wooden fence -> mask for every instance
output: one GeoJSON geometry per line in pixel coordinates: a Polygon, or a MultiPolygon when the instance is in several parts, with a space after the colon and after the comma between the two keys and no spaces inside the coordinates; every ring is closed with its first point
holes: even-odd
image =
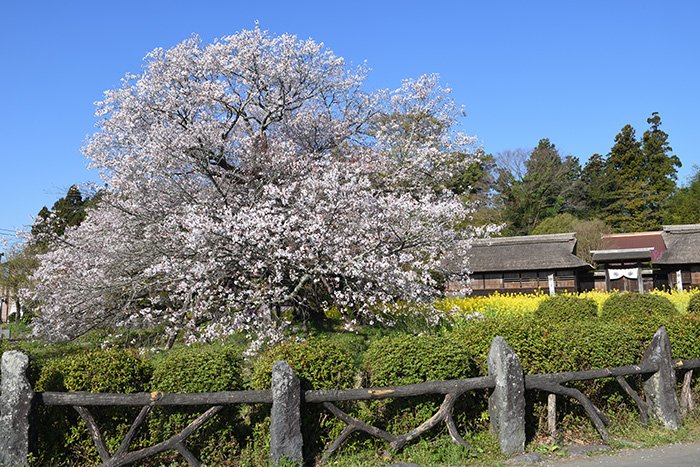
{"type": "Polygon", "coordinates": [[[186,439],[226,405],[235,404],[271,404],[271,462],[278,465],[282,459],[302,465],[301,411],[304,404],[322,404],[326,410],[345,423],[346,427],[323,453],[323,461],[339,449],[355,432],[363,432],[386,441],[392,451],[397,451],[441,423],[445,423],[453,441],[464,446],[469,446],[459,433],[453,418],[454,403],[468,391],[490,389],[489,409],[492,428],[498,437],[502,452],[511,455],[523,452],[525,444],[525,392],[530,389],[550,393],[550,402],[557,395],[573,398],[581,404],[603,440],[609,439],[606,427],[611,421],[580,390],[565,385],[570,382],[614,378],[624,392],[634,400],[644,423],[650,418],[658,420],[668,429],[677,429],[680,424],[681,413],[691,405],[690,384],[693,369],[700,368],[700,359],[686,360],[672,360],[670,343],[665,329],[661,328],[655,334],[641,362],[637,365],[564,373],[524,375],[518,357],[500,336],[492,342],[488,358],[489,376],[457,380],[435,381],[396,387],[302,391],[297,377],[285,362],[277,362],[273,368],[271,390],[180,394],[146,393],[124,394],[107,394],[51,392],[33,393],[25,375],[28,360],[25,354],[13,351],[2,355],[2,399],[0,423],[0,465],[13,466],[26,465],[29,448],[29,419],[32,402],[53,406],[73,406],[85,422],[104,466],[120,466],[135,462],[164,451],[175,450],[193,467],[201,464],[186,446],[186,439]],[[436,414],[411,431],[401,435],[392,434],[356,419],[336,406],[335,402],[411,397],[437,394],[445,397],[436,414]],[[211,406],[179,433],[160,443],[142,449],[130,450],[132,440],[152,409],[158,406],[211,406]],[[110,453],[89,408],[95,406],[140,406],[141,410],[118,448],[110,453]],[[645,399],[632,388],[625,377],[642,374],[645,399]],[[676,392],[676,371],[686,372],[679,402],[676,392]]]}

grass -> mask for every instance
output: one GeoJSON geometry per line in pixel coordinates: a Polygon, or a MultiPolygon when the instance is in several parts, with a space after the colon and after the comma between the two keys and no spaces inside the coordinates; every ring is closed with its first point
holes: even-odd
{"type": "Polygon", "coordinates": [[[363,467],[369,465],[378,466],[401,462],[417,464],[421,466],[488,465],[502,465],[507,458],[500,453],[497,440],[493,435],[487,432],[480,432],[466,435],[465,439],[472,447],[466,448],[452,442],[448,435],[439,436],[434,438],[423,438],[408,446],[400,453],[392,454],[386,453],[384,448],[362,448],[351,446],[342,450],[328,461],[325,465],[341,467],[363,467]]]}
{"type": "MultiPolygon", "coordinates": [[[[453,443],[447,434],[421,439],[406,447],[400,454],[389,454],[385,452],[385,445],[371,447],[369,442],[347,446],[329,460],[326,465],[340,467],[382,466],[401,462],[418,464],[423,467],[444,467],[458,465],[488,466],[499,467],[506,465],[507,457],[500,453],[497,438],[487,431],[466,434],[465,439],[473,447],[468,449],[453,443]]],[[[588,455],[606,455],[621,449],[636,448],[646,448],[679,443],[700,441],[700,412],[696,410],[694,414],[685,419],[681,427],[674,431],[664,429],[660,424],[652,423],[646,426],[640,424],[635,414],[631,413],[621,414],[615,417],[609,428],[610,440],[609,444],[610,450],[593,452],[588,455]]],[[[547,441],[545,436],[540,436],[526,445],[526,451],[552,457],[564,458],[568,456],[567,444],[558,444],[547,441]]],[[[602,444],[592,428],[582,427],[577,439],[568,438],[570,444],[602,444]]]]}

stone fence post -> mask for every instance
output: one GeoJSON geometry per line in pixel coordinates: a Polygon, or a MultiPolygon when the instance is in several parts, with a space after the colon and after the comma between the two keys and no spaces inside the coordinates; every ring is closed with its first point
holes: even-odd
{"type": "Polygon", "coordinates": [[[678,428],[680,424],[679,403],[676,394],[676,374],[671,351],[671,345],[665,327],[661,327],[654,335],[650,344],[643,357],[642,363],[652,362],[658,365],[658,370],[644,381],[643,386],[648,405],[648,415],[660,421],[665,428],[674,430],[678,428]]]}
{"type": "Polygon", "coordinates": [[[0,388],[1,395],[0,410],[0,465],[8,467],[17,467],[27,465],[29,446],[29,419],[33,392],[26,375],[28,364],[28,356],[18,351],[9,351],[2,354],[0,366],[1,377],[0,388]]]}
{"type": "Polygon", "coordinates": [[[525,384],[524,375],[517,354],[508,346],[503,337],[497,335],[492,342],[488,356],[488,366],[489,374],[495,376],[495,387],[489,399],[489,409],[491,428],[498,436],[501,450],[504,454],[510,455],[523,453],[525,444],[525,410],[526,406],[525,395],[525,384]]]}
{"type": "Polygon", "coordinates": [[[273,364],[272,375],[272,401],[270,434],[271,438],[270,447],[270,458],[272,465],[276,466],[282,463],[288,466],[290,462],[296,465],[302,465],[303,461],[301,423],[301,390],[300,381],[288,364],[282,360],[273,364]]]}

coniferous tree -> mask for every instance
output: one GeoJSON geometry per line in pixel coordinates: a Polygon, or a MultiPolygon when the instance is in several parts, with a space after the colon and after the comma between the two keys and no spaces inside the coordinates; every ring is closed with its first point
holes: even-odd
{"type": "Polygon", "coordinates": [[[539,141],[538,146],[533,150],[525,164],[526,172],[521,180],[511,173],[501,170],[497,186],[500,192],[505,216],[508,226],[508,233],[519,235],[527,234],[544,219],[551,217],[563,212],[576,212],[578,203],[580,165],[577,158],[571,156],[561,157],[554,144],[545,138],[539,141]]]}
{"type": "Polygon", "coordinates": [[[607,166],[605,157],[597,153],[591,156],[583,168],[581,174],[581,191],[583,198],[583,205],[580,214],[582,218],[599,218],[604,216],[604,211],[610,202],[611,186],[612,181],[607,171],[607,166]]]}
{"type": "Polygon", "coordinates": [[[80,225],[86,217],[86,208],[90,206],[96,202],[97,197],[84,197],[77,185],[72,185],[68,190],[65,196],[60,198],[53,204],[51,210],[45,206],[39,211],[36,220],[31,229],[34,246],[40,251],[44,251],[53,243],[63,236],[67,228],[80,225]]]}
{"type": "Polygon", "coordinates": [[[677,190],[670,198],[663,212],[663,219],[665,224],[693,224],[700,223],[700,166],[695,166],[695,173],[691,176],[688,185],[677,190]]]}
{"type": "Polygon", "coordinates": [[[658,113],[654,112],[647,121],[651,128],[644,132],[642,139],[642,151],[644,156],[646,181],[649,189],[644,191],[645,207],[651,218],[648,220],[656,225],[661,225],[663,216],[662,209],[676,188],[677,168],[681,166],[681,161],[677,156],[671,154],[672,150],[668,142],[668,135],[660,129],[661,119],[658,113]]]}
{"type": "Polygon", "coordinates": [[[607,195],[602,197],[603,219],[617,231],[637,231],[652,230],[660,228],[662,220],[661,208],[674,190],[677,170],[681,163],[677,156],[670,154],[671,148],[667,141],[668,135],[660,129],[661,120],[657,112],[646,121],[652,126],[644,134],[641,141],[637,140],[634,128],[630,125],[625,125],[617,136],[605,163],[605,171],[602,179],[607,195]]]}

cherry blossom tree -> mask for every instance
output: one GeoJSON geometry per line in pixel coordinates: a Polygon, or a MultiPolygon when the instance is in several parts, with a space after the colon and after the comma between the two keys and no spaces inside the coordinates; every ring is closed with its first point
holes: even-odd
{"type": "Polygon", "coordinates": [[[60,244],[42,256],[31,297],[42,304],[34,330],[52,338],[66,338],[101,325],[147,326],[166,323],[171,331],[186,330],[192,338],[205,338],[243,331],[264,340],[279,337],[281,307],[293,307],[299,314],[334,306],[358,319],[370,319],[382,305],[398,299],[425,300],[439,292],[435,274],[441,271],[445,254],[463,259],[476,230],[456,231],[453,226],[470,216],[470,209],[445,187],[455,174],[476,160],[475,140],[454,130],[462,113],[433,75],[405,81],[397,91],[364,91],[365,68],[351,68],[321,44],[290,35],[274,36],[256,28],[204,45],[195,37],[168,50],[156,49],[147,56],[142,74],[126,76],[120,88],[108,91],[98,104],[99,128],[82,150],[104,181],[101,198],[80,226],[67,229],[60,244]]]}

